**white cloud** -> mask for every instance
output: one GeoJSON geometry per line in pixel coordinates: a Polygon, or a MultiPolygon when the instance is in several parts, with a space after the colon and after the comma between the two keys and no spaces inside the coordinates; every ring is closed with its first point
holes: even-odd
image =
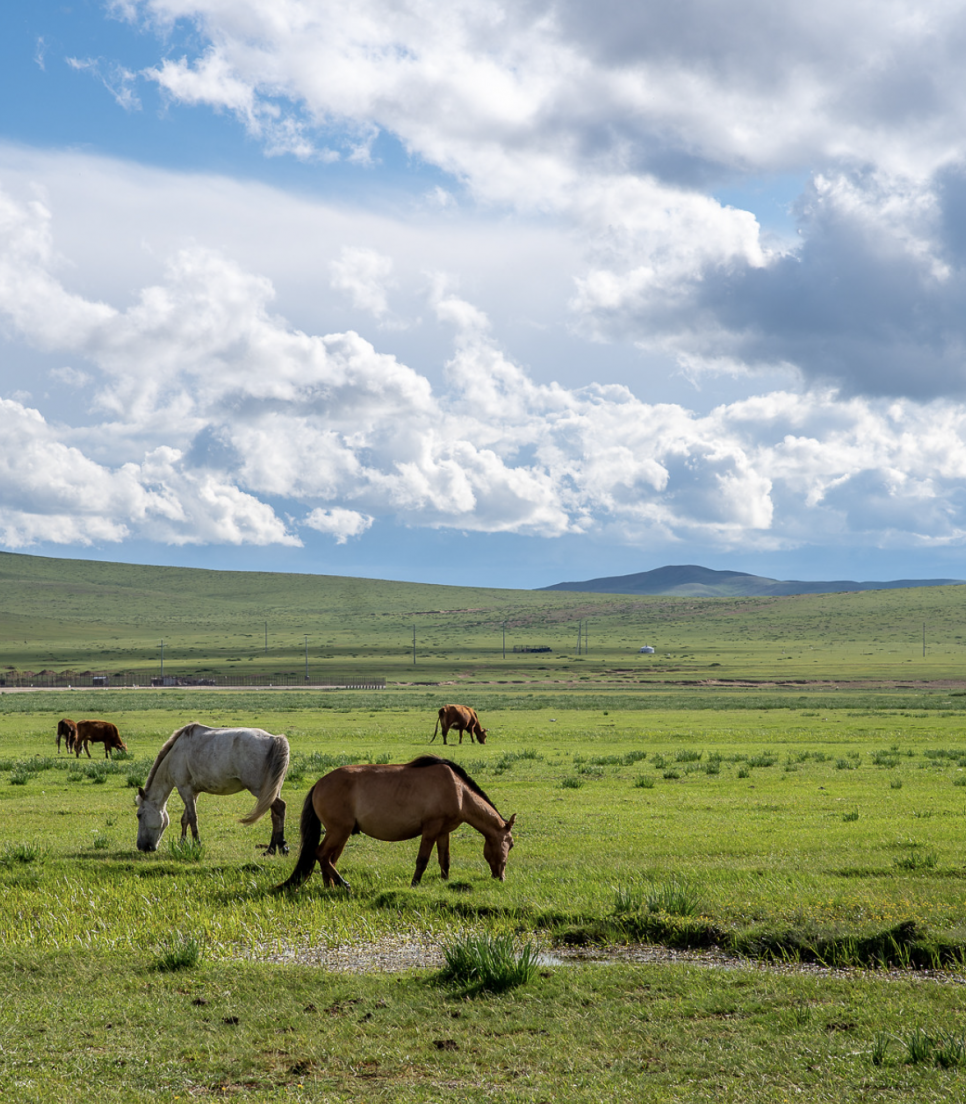
{"type": "Polygon", "coordinates": [[[82,449],[59,440],[62,431],[49,426],[37,411],[0,397],[0,540],[8,548],[22,548],[41,541],[85,546],[99,542],[117,542],[135,536],[164,543],[298,543],[267,505],[208,475],[185,470],[176,449],[163,448],[146,455],[140,464],[102,465],[90,459],[82,449]]]}
{"type": "Polygon", "coordinates": [[[79,389],[87,386],[93,381],[89,373],[69,366],[64,366],[50,370],[49,374],[55,381],[73,389],[79,389]]]}
{"type": "Polygon", "coordinates": [[[339,508],[329,510],[316,508],[304,518],[303,524],[325,534],[335,537],[338,544],[344,544],[352,537],[358,537],[371,527],[374,520],[370,515],[361,514],[355,511],[339,508]]]}
{"type": "MultiPolygon", "coordinates": [[[[699,541],[710,547],[787,547],[824,539],[946,544],[963,542],[961,488],[966,472],[966,405],[842,398],[832,389],[764,394],[698,414],[677,403],[648,403],[617,384],[576,387],[538,382],[497,343],[489,317],[440,276],[429,280],[428,295],[438,323],[454,339],[442,387],[353,331],[317,335],[294,328],[275,312],[273,283],[218,252],[195,245],[175,253],[160,279],[120,306],[88,299],[65,283],[69,268],[55,251],[47,208],[0,195],[0,315],[22,340],[82,364],[97,402],[91,424],[48,422],[40,412],[7,399],[0,406],[0,538],[11,548],[39,541],[119,541],[132,536],[169,543],[296,544],[299,539],[282,516],[343,542],[362,536],[380,518],[412,526],[553,536],[599,532],[616,541],[699,541]]],[[[59,379],[78,382],[81,369],[59,369],[59,379]]]]}
{"type": "MultiPolygon", "coordinates": [[[[115,62],[105,63],[101,58],[81,58],[67,57],[65,62],[75,70],[89,73],[105,87],[118,105],[127,111],[136,111],[141,109],[141,102],[134,89],[134,83],[138,77],[136,73],[115,62]]],[[[39,60],[43,69],[43,58],[41,53],[39,60]]]]}
{"type": "Polygon", "coordinates": [[[380,321],[389,314],[387,291],[392,285],[393,262],[391,258],[380,253],[373,249],[344,246],[338,259],[330,262],[331,286],[348,294],[354,306],[371,314],[380,321]]]}
{"type": "Polygon", "coordinates": [[[453,188],[434,187],[437,207],[455,192],[480,205],[555,220],[588,251],[571,304],[581,331],[603,341],[631,341],[674,357],[686,372],[796,370],[805,381],[835,382],[847,392],[928,397],[963,389],[964,249],[950,255],[949,222],[963,220],[960,182],[966,165],[966,110],[959,79],[966,14],[948,2],[820,0],[804,8],[758,0],[739,6],[700,0],[630,6],[620,0],[493,3],[363,0],[348,6],[329,0],[125,0],[116,10],[147,27],[189,20],[202,45],[193,56],[164,60],[148,74],[175,100],[231,112],[272,151],[311,157],[321,142],[344,158],[367,161],[379,131],[394,135],[411,155],[451,176],[453,188]],[[763,181],[784,173],[812,182],[798,204],[799,241],[766,241],[753,214],[716,201],[714,192],[749,179],[763,181]]]}

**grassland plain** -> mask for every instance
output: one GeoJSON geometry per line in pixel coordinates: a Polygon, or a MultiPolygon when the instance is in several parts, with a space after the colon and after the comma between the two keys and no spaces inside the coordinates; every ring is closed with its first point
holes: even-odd
{"type": "Polygon", "coordinates": [[[86,562],[0,553],[0,679],[44,671],[138,672],[142,682],[159,673],[163,640],[165,674],[197,677],[249,676],[337,681],[341,678],[385,677],[390,685],[444,684],[498,690],[524,686],[536,692],[596,688],[635,691],[642,687],[679,684],[830,683],[908,684],[953,682],[962,689],[966,656],[966,586],[766,598],[702,599],[466,588],[323,576],[211,571],[86,562]],[[545,653],[514,653],[513,648],[537,645],[552,649],[545,653]],[[658,648],[653,657],[638,654],[645,642],[658,648]]]}
{"type": "Polygon", "coordinates": [[[166,735],[186,720],[255,724],[289,735],[294,760],[285,789],[292,838],[302,797],[316,777],[339,761],[404,760],[426,751],[439,695],[404,709],[405,695],[99,691],[0,695],[0,1004],[0,1092],[14,1100],[168,1100],[237,1094],[252,1100],[618,1100],[959,1100],[966,1086],[961,1053],[966,952],[966,746],[958,697],[830,694],[829,709],[765,695],[693,710],[682,693],[631,710],[588,696],[580,709],[567,708],[567,694],[490,701],[487,745],[431,746],[464,764],[506,815],[519,814],[506,884],[489,879],[479,836],[466,827],[454,837],[451,883],[441,883],[431,867],[420,889],[409,889],[416,848],[354,837],[340,862],[353,893],[325,889],[317,876],[292,896],[271,894],[294,860],[261,858],[268,827],[238,825],[251,795],[200,800],[203,855],[136,853],[133,791],[166,735]],[[678,947],[716,946],[748,957],[744,969],[625,965],[548,967],[533,984],[508,994],[470,1000],[433,982],[429,970],[349,978],[310,966],[326,948],[351,945],[360,957],[386,942],[434,945],[473,931],[507,933],[545,945],[647,939],[678,947]],[[132,758],[110,763],[57,756],[53,730],[62,713],[107,715],[120,726],[132,758]],[[155,967],[171,940],[191,940],[201,949],[201,964],[172,974],[155,967]],[[837,977],[754,968],[755,960],[871,967],[837,977]],[[940,979],[881,967],[943,966],[940,979]]]}

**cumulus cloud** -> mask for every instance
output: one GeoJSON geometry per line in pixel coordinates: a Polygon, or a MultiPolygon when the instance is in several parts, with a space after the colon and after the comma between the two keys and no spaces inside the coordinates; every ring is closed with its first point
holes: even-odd
{"type": "MultiPolygon", "coordinates": [[[[432,193],[447,201],[456,190],[473,203],[556,219],[587,248],[572,304],[579,329],[601,341],[628,341],[671,354],[687,372],[792,369],[808,384],[840,386],[845,393],[930,397],[963,390],[962,178],[966,175],[966,104],[959,90],[966,15],[956,4],[819,0],[805,8],[758,0],[738,6],[703,0],[631,7],[619,0],[505,3],[459,0],[445,9],[418,1],[363,0],[348,7],[330,0],[236,0],[124,0],[116,10],[145,27],[188,21],[201,44],[194,54],[163,61],[145,73],[174,100],[230,112],[271,151],[367,160],[379,132],[391,133],[414,157],[451,175],[453,186],[432,193]],[[754,214],[714,198],[737,183],[790,174],[808,182],[797,207],[799,237],[782,242],[763,235],[754,214]]],[[[363,282],[357,293],[381,310],[378,291],[363,282]]]]}
{"type": "Polygon", "coordinates": [[[0,484],[0,540],[6,547],[19,548],[40,542],[86,546],[99,542],[118,542],[133,536],[173,544],[204,543],[298,543],[268,505],[209,475],[184,470],[178,450],[164,447],[146,455],[140,464],[101,465],[86,455],[81,447],[66,444],[37,411],[0,398],[0,484]]]}
{"type": "Polygon", "coordinates": [[[334,536],[338,544],[345,544],[349,538],[359,536],[372,526],[374,519],[370,516],[354,511],[341,508],[329,509],[315,508],[305,518],[303,524],[325,534],[334,536]]]}
{"type": "Polygon", "coordinates": [[[371,314],[378,320],[384,319],[389,313],[387,293],[392,284],[393,263],[391,258],[369,248],[344,246],[338,258],[330,263],[332,287],[347,294],[355,307],[371,314]]]}
{"type": "MultiPolygon", "coordinates": [[[[0,316],[20,340],[83,364],[95,401],[92,424],[51,424],[38,411],[7,398],[0,403],[0,539],[11,548],[42,541],[119,541],[131,536],[171,543],[296,544],[301,526],[345,544],[384,518],[415,527],[555,536],[599,532],[619,541],[700,541],[710,546],[777,548],[860,536],[868,542],[947,544],[963,541],[961,489],[966,472],[966,405],[846,396],[830,388],[770,393],[696,413],[677,403],[647,403],[623,386],[595,384],[577,388],[538,382],[499,344],[489,318],[444,275],[429,279],[429,303],[453,343],[441,387],[354,331],[317,335],[295,329],[275,311],[272,282],[220,253],[194,245],[173,255],[160,281],[142,289],[126,307],[89,300],[64,282],[47,209],[0,195],[0,316]]],[[[59,379],[76,383],[81,369],[59,369],[59,379]]]]}

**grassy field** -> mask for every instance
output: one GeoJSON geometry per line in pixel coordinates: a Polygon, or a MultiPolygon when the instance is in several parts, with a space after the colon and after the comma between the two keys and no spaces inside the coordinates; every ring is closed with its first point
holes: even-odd
{"type": "Polygon", "coordinates": [[[505,884],[490,879],[478,835],[466,827],[454,837],[451,882],[442,884],[432,863],[420,889],[409,888],[416,846],[352,838],[340,864],[354,891],[325,890],[318,875],[292,896],[271,894],[295,858],[264,859],[267,825],[239,826],[251,795],[199,801],[203,854],[182,856],[168,846],[181,810],[176,794],[170,801],[173,825],[156,855],[136,852],[133,793],[163,738],[193,716],[214,724],[253,723],[290,736],[294,762],[285,788],[292,843],[300,800],[314,779],[339,761],[406,760],[426,751],[435,712],[401,707],[381,695],[181,693],[203,713],[157,708],[157,695],[128,692],[0,695],[0,967],[8,999],[0,1003],[0,1092],[19,1100],[87,1099],[185,1099],[236,1094],[257,1100],[784,1100],[803,1093],[810,1099],[943,1100],[961,1097],[966,1081],[960,1057],[966,952],[966,750],[958,698],[931,709],[891,708],[889,696],[827,711],[799,707],[688,709],[686,695],[653,709],[490,708],[488,744],[446,748],[484,787],[504,814],[519,814],[505,884]],[[678,948],[717,948],[747,957],[746,969],[653,965],[547,966],[531,984],[501,996],[467,997],[435,982],[432,970],[354,977],[311,966],[334,947],[363,956],[388,944],[437,946],[473,933],[508,933],[546,948],[644,939],[678,948]],[[55,755],[54,727],[63,702],[110,705],[132,757],[109,764],[55,755]],[[198,944],[201,962],[176,973],[157,968],[167,948],[180,940],[198,944]],[[814,975],[786,968],[815,962],[854,968],[847,976],[814,975]],[[948,982],[916,980],[915,966],[939,966],[948,982]],[[754,969],[755,961],[785,964],[785,971],[754,969]]]}
{"type": "Polygon", "coordinates": [[[127,567],[0,555],[0,672],[149,669],[165,639],[165,671],[196,675],[301,672],[308,635],[311,677],[386,677],[385,691],[138,689],[0,692],[0,1097],[33,1102],[219,1099],[333,1101],[618,1101],[958,1100],[966,1089],[966,866],[965,587],[769,599],[664,599],[434,587],[355,580],[127,567]],[[172,825],[156,854],[137,853],[133,796],[164,738],[193,718],[213,725],[253,724],[288,735],[294,756],[284,790],[293,845],[302,798],[316,778],[339,762],[404,761],[430,750],[459,760],[517,826],[505,884],[490,879],[478,834],[465,827],[453,837],[451,882],[442,883],[432,862],[418,890],[410,888],[417,846],[352,838],[339,864],[353,891],[325,890],[317,874],[295,894],[273,894],[295,857],[263,858],[269,825],[240,826],[252,797],[200,798],[201,852],[174,848],[182,803],[171,796],[172,825]],[[718,962],[560,964],[550,957],[528,983],[495,996],[443,983],[435,966],[355,976],[334,969],[342,961],[406,963],[463,941],[495,936],[557,954],[644,943],[718,962]],[[117,722],[131,754],[111,763],[56,754],[55,724],[61,715],[105,717],[117,722]],[[477,706],[491,735],[485,746],[429,744],[438,705],[456,700],[477,706]],[[551,646],[552,653],[513,654],[513,643],[551,646]]]}
{"type": "Polygon", "coordinates": [[[524,684],[536,691],[598,687],[627,691],[660,684],[842,682],[904,683],[962,681],[966,650],[966,586],[770,598],[718,599],[642,597],[448,587],[323,576],[208,571],[109,564],[0,553],[0,674],[28,671],[141,671],[146,678],[159,673],[163,640],[165,673],[197,677],[252,675],[304,678],[307,650],[309,681],[356,677],[384,677],[393,685],[436,684],[507,689],[524,684]],[[514,654],[514,645],[551,647],[550,653],[514,654]],[[653,657],[638,654],[645,642],[658,648],[653,657]]]}

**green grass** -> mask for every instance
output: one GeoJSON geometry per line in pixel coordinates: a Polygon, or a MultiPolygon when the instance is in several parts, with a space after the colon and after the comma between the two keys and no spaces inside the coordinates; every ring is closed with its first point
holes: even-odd
{"type": "Polygon", "coordinates": [[[445,964],[438,974],[440,981],[472,994],[489,993],[502,993],[532,981],[537,976],[539,959],[537,948],[530,941],[517,949],[512,935],[472,934],[447,943],[443,949],[445,964]]]}
{"type": "Polygon", "coordinates": [[[342,762],[402,762],[426,752],[440,695],[198,692],[105,691],[0,695],[0,1018],[0,1095],[13,1099],[113,1101],[241,1094],[257,1100],[619,1100],[954,1100],[963,1094],[961,986],[878,979],[877,970],[929,966],[960,975],[966,965],[966,898],[962,845],[966,808],[956,781],[966,757],[960,702],[936,693],[929,708],[915,708],[898,692],[838,692],[834,707],[818,710],[788,695],[709,698],[691,692],[577,697],[583,708],[569,708],[563,691],[534,703],[516,689],[490,702],[488,744],[447,747],[517,824],[505,884],[490,878],[479,835],[465,826],[452,837],[452,882],[443,883],[432,864],[418,889],[410,889],[417,845],[352,837],[339,863],[353,891],[326,890],[316,873],[296,894],[273,895],[295,858],[262,858],[270,826],[237,823],[253,804],[249,794],[199,799],[200,847],[177,848],[181,802],[171,797],[172,824],[157,854],[138,854],[132,778],[143,777],[163,740],[188,719],[257,725],[290,737],[294,766],[284,789],[292,844],[303,797],[318,776],[342,762]],[[360,949],[414,939],[443,947],[475,941],[550,947],[650,941],[681,949],[717,948],[767,962],[864,967],[848,978],[681,966],[543,966],[521,987],[464,1000],[472,985],[438,986],[431,970],[388,977],[343,977],[294,962],[327,948],[360,949]],[[53,733],[69,696],[72,714],[103,714],[117,723],[132,756],[123,762],[57,756],[53,733]],[[930,1041],[921,1061],[909,1061],[907,1040],[918,1031],[930,1041]]]}
{"type": "MultiPolygon", "coordinates": [[[[128,762],[87,764],[49,754],[56,712],[0,714],[0,817],[11,833],[7,843],[43,849],[44,863],[0,865],[0,948],[66,947],[79,943],[141,952],[172,930],[204,930],[209,954],[220,959],[273,941],[338,943],[393,934],[401,922],[433,938],[452,933],[453,923],[495,932],[538,931],[549,940],[585,941],[640,938],[802,960],[956,962],[966,946],[961,845],[966,811],[949,781],[960,772],[958,756],[933,754],[938,749],[956,751],[956,718],[881,710],[824,720],[793,711],[650,711],[644,727],[639,713],[621,710],[589,711],[492,712],[492,742],[448,749],[494,798],[504,815],[519,814],[505,885],[489,879],[480,836],[466,827],[453,837],[453,877],[471,888],[456,896],[429,871],[420,890],[410,890],[416,847],[352,837],[339,864],[354,887],[351,897],[326,891],[316,875],[291,900],[268,893],[290,870],[293,859],[259,857],[269,833],[267,820],[249,829],[236,822],[253,804],[249,794],[199,800],[200,847],[177,845],[180,799],[171,796],[172,825],[156,855],[136,853],[132,771],[143,775],[161,742],[185,717],[161,710],[112,713],[132,750],[128,762]],[[615,917],[612,887],[674,884],[700,887],[698,912],[646,907],[615,917]],[[897,765],[886,775],[868,750],[893,743],[899,748],[897,765]],[[640,776],[641,763],[676,763],[676,770],[640,776]],[[34,776],[18,787],[6,782],[26,762],[34,776]],[[890,932],[912,924],[892,950],[890,932]],[[857,757],[860,765],[842,772],[835,763],[857,757]]],[[[252,723],[289,734],[295,768],[282,793],[289,805],[288,839],[294,844],[302,798],[317,777],[341,762],[405,761],[427,751],[426,715],[399,711],[290,710],[247,712],[248,699],[222,695],[211,723],[252,723]]]]}
{"type": "Polygon", "coordinates": [[[186,936],[179,932],[168,938],[159,948],[153,963],[153,969],[160,972],[171,972],[190,969],[196,966],[200,960],[202,950],[200,941],[194,937],[186,936]]]}
{"type": "Polygon", "coordinates": [[[307,637],[309,682],[384,676],[390,686],[418,694],[427,684],[486,691],[496,699],[508,693],[561,694],[635,694],[644,686],[781,690],[792,700],[812,689],[822,691],[809,705],[817,711],[834,705],[826,681],[905,686],[909,707],[938,705],[919,701],[922,682],[933,683],[948,706],[962,712],[966,699],[939,680],[960,680],[965,656],[966,586],[768,598],[674,598],[450,587],[325,576],[210,571],[64,560],[1,553],[0,582],[5,598],[0,616],[0,680],[29,682],[46,671],[118,675],[135,671],[140,686],[159,673],[163,639],[165,674],[198,678],[247,676],[304,681],[307,637]],[[589,628],[589,650],[575,655],[577,622],[589,628]],[[551,653],[513,653],[514,643],[551,646],[551,653]],[[638,654],[643,636],[657,643],[656,656],[638,654]],[[922,655],[922,624],[927,624],[927,651],[922,655]],[[411,646],[416,627],[416,663],[411,646]]]}
{"type": "Polygon", "coordinates": [[[0,1035],[4,1042],[0,1095],[9,1100],[118,1104],[132,1100],[242,1099],[256,1101],[370,1102],[503,1101],[521,1104],[552,1100],[657,1104],[668,1100],[763,1104],[799,1099],[829,1104],[847,1099],[931,1103],[963,1098],[966,1072],[958,1062],[942,1065],[938,1056],[956,1057],[954,1041],[962,1037],[960,988],[878,980],[867,975],[838,978],[647,964],[542,968],[526,986],[467,1000],[460,990],[434,984],[432,972],[361,976],[332,974],[307,966],[202,959],[194,968],[158,972],[149,956],[110,955],[96,950],[85,953],[28,953],[0,957],[0,1035]],[[918,1031],[927,1037],[919,1061],[909,1061],[906,1041],[918,1031]]]}

